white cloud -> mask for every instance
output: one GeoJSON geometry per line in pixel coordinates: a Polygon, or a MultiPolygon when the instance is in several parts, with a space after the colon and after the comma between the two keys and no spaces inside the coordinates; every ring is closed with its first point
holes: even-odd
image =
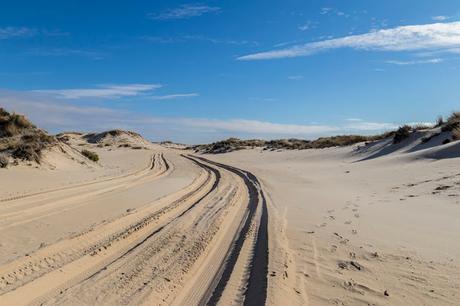
{"type": "Polygon", "coordinates": [[[53,57],[70,56],[78,56],[87,57],[96,60],[102,59],[103,55],[99,52],[87,50],[78,49],[56,48],[46,49],[48,48],[35,48],[25,52],[27,55],[40,56],[49,56],[53,57]]]}
{"type": "Polygon", "coordinates": [[[318,23],[316,22],[308,21],[302,25],[297,28],[302,31],[306,31],[311,29],[315,29],[316,28],[318,23]]]}
{"type": "Polygon", "coordinates": [[[348,130],[353,130],[365,132],[368,131],[377,131],[390,130],[398,128],[399,125],[391,123],[372,122],[368,122],[362,119],[358,118],[349,118],[345,120],[349,123],[347,123],[342,126],[343,129],[348,130]]]}
{"type": "Polygon", "coordinates": [[[255,41],[241,40],[227,39],[223,38],[215,38],[202,35],[181,35],[183,36],[172,37],[150,36],[141,36],[140,38],[144,40],[152,43],[169,44],[175,43],[194,42],[205,42],[215,44],[241,45],[255,45],[259,44],[255,41]]]}
{"type": "Polygon", "coordinates": [[[388,64],[398,65],[403,66],[410,65],[429,64],[437,64],[443,62],[444,60],[440,58],[432,58],[434,59],[420,60],[411,60],[407,61],[393,60],[389,60],[385,62],[388,64]]]}
{"type": "Polygon", "coordinates": [[[332,10],[333,12],[333,8],[328,7],[325,7],[321,8],[320,14],[323,15],[325,15],[331,12],[332,10]]]}
{"type": "Polygon", "coordinates": [[[288,79],[291,80],[299,80],[305,78],[301,75],[294,75],[292,76],[288,76],[288,79]]]}
{"type": "Polygon", "coordinates": [[[200,95],[197,93],[188,93],[186,94],[174,94],[158,96],[150,96],[149,99],[156,100],[170,100],[174,99],[183,98],[196,97],[200,95]]]}
{"type": "Polygon", "coordinates": [[[378,30],[365,34],[348,36],[340,38],[324,40],[286,48],[241,56],[237,60],[262,60],[308,56],[326,50],[345,48],[350,48],[360,50],[391,51],[419,51],[428,50],[454,52],[452,51],[460,48],[460,22],[453,22],[449,23],[438,23],[422,25],[402,26],[390,29],[378,30]]]}
{"type": "Polygon", "coordinates": [[[439,21],[444,21],[449,19],[452,17],[441,15],[437,16],[433,16],[432,19],[432,20],[439,21]]]}
{"type": "Polygon", "coordinates": [[[282,135],[310,135],[336,131],[338,128],[333,126],[325,125],[307,125],[285,124],[274,123],[254,120],[234,119],[224,120],[202,119],[182,119],[177,122],[179,122],[186,126],[218,130],[227,132],[255,134],[282,135]]]}
{"type": "Polygon", "coordinates": [[[33,36],[37,33],[35,29],[31,29],[26,27],[2,27],[4,28],[0,28],[0,39],[4,39],[17,38],[24,37],[33,36]]]}
{"type": "Polygon", "coordinates": [[[162,140],[169,139],[186,143],[203,143],[233,136],[238,137],[252,137],[269,139],[294,137],[303,138],[315,138],[321,136],[356,133],[372,134],[389,129],[394,129],[398,125],[387,123],[369,122],[359,119],[346,120],[343,124],[321,124],[317,123],[301,124],[278,123],[259,120],[237,119],[220,119],[169,117],[158,117],[138,112],[121,109],[113,109],[105,107],[97,107],[84,105],[80,103],[74,105],[71,100],[51,98],[29,92],[16,92],[0,90],[0,106],[12,111],[25,114],[37,125],[54,133],[71,130],[80,131],[99,131],[117,128],[132,130],[139,132],[148,138],[156,140],[162,140]]]}
{"type": "Polygon", "coordinates": [[[94,98],[97,99],[114,99],[124,97],[135,96],[150,92],[163,86],[156,84],[128,84],[126,85],[113,85],[101,86],[98,88],[89,88],[71,89],[49,90],[35,90],[32,92],[54,96],[59,98],[68,99],[94,98]]]}
{"type": "Polygon", "coordinates": [[[167,10],[157,15],[155,14],[148,14],[149,18],[156,20],[164,20],[183,19],[187,18],[200,16],[209,13],[214,13],[220,11],[220,7],[213,7],[201,4],[186,4],[179,7],[172,9],[167,10]]]}

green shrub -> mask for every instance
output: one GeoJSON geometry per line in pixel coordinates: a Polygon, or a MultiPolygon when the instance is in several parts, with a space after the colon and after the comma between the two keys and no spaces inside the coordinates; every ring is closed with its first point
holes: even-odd
{"type": "Polygon", "coordinates": [[[97,162],[99,159],[99,157],[97,153],[91,151],[84,149],[86,150],[81,151],[81,154],[87,158],[95,162],[97,162]]]}

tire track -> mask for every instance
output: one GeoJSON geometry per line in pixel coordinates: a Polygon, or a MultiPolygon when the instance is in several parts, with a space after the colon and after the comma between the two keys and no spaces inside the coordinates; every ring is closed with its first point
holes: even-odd
{"type": "Polygon", "coordinates": [[[82,183],[78,184],[74,184],[70,186],[63,187],[51,189],[46,190],[27,194],[21,195],[0,199],[0,203],[3,202],[8,202],[12,201],[36,196],[49,194],[57,192],[70,190],[92,185],[103,183],[138,175],[143,173],[147,170],[153,170],[155,166],[155,155],[152,155],[148,166],[142,169],[129,173],[118,176],[87,182],[82,183]]]}
{"type": "Polygon", "coordinates": [[[243,179],[249,191],[249,205],[248,203],[249,214],[234,243],[228,255],[221,272],[217,275],[215,280],[207,295],[204,296],[200,304],[207,305],[217,305],[227,285],[233,271],[254,217],[258,204],[262,205],[262,213],[253,255],[250,264],[250,273],[244,300],[244,305],[264,305],[266,301],[267,293],[268,255],[268,216],[266,199],[259,182],[256,176],[249,172],[238,168],[219,163],[200,157],[195,157],[199,159],[227,170],[236,174],[243,179]]]}
{"type": "Polygon", "coordinates": [[[13,206],[9,205],[1,208],[4,212],[0,213],[0,220],[4,220],[0,225],[0,230],[10,227],[19,225],[54,215],[86,205],[90,201],[82,201],[118,191],[121,191],[146,182],[160,178],[169,173],[171,167],[162,154],[155,154],[152,158],[150,170],[144,170],[136,175],[124,177],[117,180],[115,184],[107,186],[100,186],[107,183],[106,181],[91,185],[91,190],[85,193],[79,190],[77,190],[83,187],[79,186],[75,192],[80,191],[77,193],[68,195],[68,196],[61,195],[55,199],[48,199],[44,198],[22,204],[25,208],[19,209],[20,202],[13,206]],[[11,212],[7,211],[14,210],[11,212]]]}
{"type": "MultiPolygon", "coordinates": [[[[187,187],[182,191],[176,193],[169,196],[170,200],[162,198],[158,201],[169,203],[162,208],[151,213],[148,213],[151,205],[145,208],[146,212],[141,211],[136,214],[129,215],[113,221],[120,223],[120,226],[109,224],[90,232],[84,233],[80,236],[68,240],[38,251],[39,254],[33,254],[27,257],[6,265],[0,268],[0,292],[6,293],[2,296],[0,294],[0,303],[6,295],[15,295],[14,290],[19,290],[43,276],[45,277],[55,271],[64,269],[66,264],[71,264],[80,260],[85,257],[87,262],[89,257],[96,257],[110,249],[119,242],[126,241],[132,236],[141,236],[137,233],[141,231],[147,232],[146,228],[151,224],[154,226],[163,219],[166,219],[168,214],[174,213],[180,206],[187,205],[187,200],[196,198],[209,184],[212,180],[210,176],[211,171],[207,171],[206,177],[192,183],[192,187],[187,187]],[[122,224],[128,224],[130,220],[138,220],[127,227],[122,224]],[[112,234],[110,234],[110,228],[112,228],[112,234]],[[88,235],[93,238],[89,239],[88,235]],[[148,214],[143,217],[140,216],[148,214]]],[[[142,244],[143,239],[134,246],[142,244]]],[[[107,265],[107,261],[101,268],[102,269],[107,265]]]]}
{"type": "MultiPolygon", "coordinates": [[[[0,266],[0,305],[14,305],[29,303],[74,304],[95,303],[107,305],[124,304],[166,304],[175,300],[177,292],[184,284],[199,259],[202,264],[216,264],[214,272],[207,278],[196,283],[197,302],[201,296],[201,304],[214,305],[218,303],[234,271],[243,246],[251,234],[250,246],[252,250],[245,278],[244,305],[265,305],[267,292],[268,252],[268,217],[266,200],[258,179],[250,172],[191,155],[180,155],[201,169],[201,174],[186,188],[155,201],[136,212],[121,217],[75,237],[57,243],[4,266],[0,266]],[[210,258],[205,255],[216,251],[220,252],[210,258]]],[[[162,173],[170,172],[171,166],[161,153],[152,163],[150,170],[160,166],[162,173]]],[[[196,289],[192,286],[188,293],[196,289]]]]}

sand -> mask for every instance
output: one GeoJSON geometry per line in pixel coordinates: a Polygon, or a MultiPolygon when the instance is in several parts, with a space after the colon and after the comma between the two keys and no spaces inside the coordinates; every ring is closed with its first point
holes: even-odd
{"type": "Polygon", "coordinates": [[[363,156],[355,154],[352,148],[332,148],[328,149],[286,152],[268,152],[255,149],[211,156],[211,158],[252,171],[260,179],[271,202],[269,212],[271,217],[270,252],[269,304],[326,305],[457,305],[460,299],[460,244],[457,236],[460,231],[460,175],[457,158],[437,160],[420,158],[425,152],[417,154],[393,154],[366,161],[359,161],[363,156]]]}
{"type": "Polygon", "coordinates": [[[196,305],[205,304],[234,305],[377,305],[457,305],[460,298],[460,221],[460,173],[454,153],[457,144],[438,149],[432,147],[411,153],[399,150],[372,159],[374,152],[359,150],[355,147],[273,152],[254,149],[216,155],[199,155],[172,146],[146,145],[138,150],[82,143],[77,139],[69,144],[75,149],[89,148],[101,156],[100,162],[82,164],[57,152],[48,152],[46,164],[39,166],[21,165],[0,171],[0,305],[196,305]],[[452,158],[432,159],[445,153],[452,158]]]}

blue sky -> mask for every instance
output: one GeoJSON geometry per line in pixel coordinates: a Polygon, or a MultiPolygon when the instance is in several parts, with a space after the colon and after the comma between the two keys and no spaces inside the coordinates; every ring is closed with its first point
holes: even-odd
{"type": "Polygon", "coordinates": [[[460,97],[460,6],[458,1],[409,0],[405,1],[284,1],[123,1],[16,1],[3,4],[0,15],[0,105],[10,110],[27,114],[42,127],[52,132],[67,130],[102,130],[110,128],[123,128],[135,130],[154,140],[169,139],[180,142],[193,143],[206,142],[232,136],[242,137],[279,138],[291,137],[312,138],[324,135],[353,133],[372,134],[393,128],[403,123],[429,122],[458,108],[460,97]]]}

